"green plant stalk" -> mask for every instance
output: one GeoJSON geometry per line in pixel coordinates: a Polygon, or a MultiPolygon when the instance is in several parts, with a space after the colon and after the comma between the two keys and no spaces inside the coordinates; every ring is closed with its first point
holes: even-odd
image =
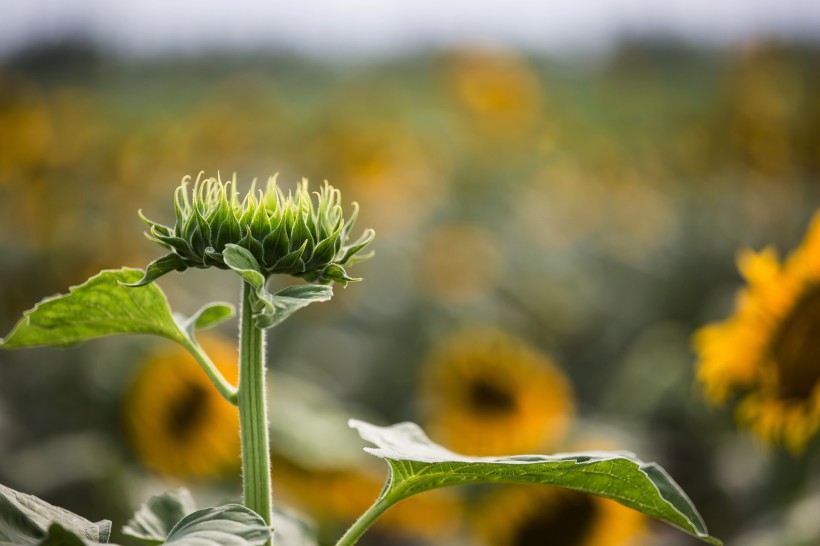
{"type": "Polygon", "coordinates": [[[337,542],[335,546],[353,546],[367,530],[383,513],[397,502],[397,500],[393,500],[387,497],[379,497],[345,533],[337,542]]]}
{"type": "Polygon", "coordinates": [[[264,337],[265,331],[255,326],[250,301],[254,289],[243,281],[243,287],[240,322],[240,371],[237,398],[239,411],[244,505],[259,514],[270,527],[271,520],[272,497],[266,391],[265,381],[266,377],[264,337]]]}
{"type": "Polygon", "coordinates": [[[179,343],[188,350],[191,355],[195,358],[220,394],[227,401],[236,407],[238,401],[238,389],[232,385],[222,375],[209,357],[204,351],[199,344],[183,336],[179,339],[179,343]]]}

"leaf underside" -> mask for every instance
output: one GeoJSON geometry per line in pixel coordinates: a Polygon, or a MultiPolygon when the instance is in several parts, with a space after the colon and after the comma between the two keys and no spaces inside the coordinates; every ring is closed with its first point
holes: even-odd
{"type": "Polygon", "coordinates": [[[18,492],[0,484],[0,545],[29,546],[44,544],[65,545],[106,543],[110,535],[111,522],[106,520],[94,523],[66,510],[49,504],[34,496],[18,492]],[[64,540],[60,538],[69,536],[74,538],[64,540]]]}
{"type": "Polygon", "coordinates": [[[402,423],[386,428],[352,419],[349,425],[358,431],[362,438],[376,446],[364,449],[370,453],[387,461],[390,468],[390,476],[380,498],[394,503],[416,494],[436,488],[475,483],[507,483],[538,484],[568,488],[611,499],[676,527],[710,544],[721,545],[721,541],[709,535],[705,525],[694,506],[683,491],[660,466],[654,463],[645,463],[629,452],[583,452],[549,456],[535,455],[504,457],[467,457],[452,452],[430,441],[421,429],[413,423],[402,423]]]}
{"type": "MultiPolygon", "coordinates": [[[[255,546],[258,540],[271,535],[260,530],[260,521],[255,514],[243,507],[235,505],[198,511],[189,491],[183,488],[154,496],[143,504],[123,529],[124,534],[137,538],[151,546],[164,543],[185,544],[190,542],[191,546],[201,546],[210,542],[226,545],[255,546]],[[232,533],[236,534],[243,542],[237,542],[232,533]],[[216,526],[206,520],[218,521],[216,526]]],[[[280,546],[316,546],[315,534],[312,526],[293,515],[279,510],[272,510],[272,527],[275,531],[275,545],[280,546]]]]}
{"type": "Polygon", "coordinates": [[[202,509],[187,515],[173,527],[165,540],[165,544],[180,546],[262,546],[271,539],[271,532],[264,520],[258,514],[243,506],[236,504],[230,504],[222,506],[202,509]]]}

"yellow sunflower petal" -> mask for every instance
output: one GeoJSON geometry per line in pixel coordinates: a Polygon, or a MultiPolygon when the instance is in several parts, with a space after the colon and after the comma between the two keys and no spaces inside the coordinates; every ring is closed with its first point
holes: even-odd
{"type": "Polygon", "coordinates": [[[820,431],[820,305],[820,212],[814,218],[803,243],[791,254],[784,265],[779,264],[774,249],[768,248],[760,252],[744,251],[739,254],[738,265],[749,285],[739,293],[735,314],[721,323],[708,325],[698,330],[693,337],[693,345],[698,354],[698,378],[702,383],[707,397],[718,403],[725,401],[730,394],[737,392],[742,395],[736,411],[738,422],[769,443],[784,445],[793,452],[800,452],[807,442],[820,431]]]}

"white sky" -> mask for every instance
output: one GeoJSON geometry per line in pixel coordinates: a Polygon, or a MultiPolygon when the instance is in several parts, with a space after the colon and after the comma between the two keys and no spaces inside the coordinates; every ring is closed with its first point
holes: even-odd
{"type": "Polygon", "coordinates": [[[602,47],[625,33],[665,32],[692,41],[719,44],[736,42],[759,36],[799,36],[820,42],[820,0],[521,0],[491,1],[465,0],[266,0],[0,0],[0,57],[25,44],[70,33],[84,35],[116,49],[145,55],[173,51],[191,52],[206,48],[242,48],[249,49],[282,47],[314,55],[381,55],[414,48],[484,40],[506,43],[513,46],[552,51],[602,47]]]}

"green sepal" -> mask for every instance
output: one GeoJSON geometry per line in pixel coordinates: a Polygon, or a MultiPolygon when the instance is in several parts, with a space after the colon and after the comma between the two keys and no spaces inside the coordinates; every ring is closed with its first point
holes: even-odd
{"type": "Polygon", "coordinates": [[[711,536],[696,509],[679,485],[657,464],[643,462],[631,453],[596,451],[548,456],[528,455],[505,457],[468,457],[454,453],[430,441],[421,429],[413,423],[402,423],[386,428],[351,419],[350,426],[356,429],[363,439],[376,445],[364,450],[385,460],[390,467],[390,475],[378,501],[390,505],[416,494],[437,488],[475,483],[507,483],[538,484],[568,488],[611,499],[676,527],[707,543],[718,546],[723,542],[711,536]]]}
{"type": "Polygon", "coordinates": [[[279,224],[263,241],[264,255],[264,259],[266,266],[271,267],[282,257],[288,254],[289,250],[289,242],[284,219],[281,219],[279,224]]]}
{"type": "Polygon", "coordinates": [[[161,257],[150,263],[147,267],[144,275],[139,281],[132,283],[123,283],[123,285],[134,288],[143,286],[151,283],[162,276],[172,271],[183,271],[188,268],[185,262],[178,254],[172,252],[161,257]]]}
{"type": "Polygon", "coordinates": [[[341,234],[341,226],[334,233],[319,242],[316,246],[310,259],[306,264],[306,270],[310,270],[320,265],[321,264],[330,262],[337,252],[337,243],[341,234]]]}
{"type": "Polygon", "coordinates": [[[290,237],[290,251],[293,252],[299,249],[303,251],[308,259],[312,254],[315,242],[309,226],[306,223],[305,216],[301,211],[297,211],[292,233],[290,237]]]}
{"type": "Polygon", "coordinates": [[[350,282],[358,282],[362,280],[361,278],[353,278],[349,276],[344,268],[340,265],[334,264],[329,264],[321,273],[320,282],[334,281],[339,283],[344,287],[350,282]]]}
{"type": "MultiPolygon", "coordinates": [[[[342,265],[345,265],[349,263],[354,263],[351,259],[361,250],[372,242],[375,237],[375,231],[371,229],[367,229],[358,240],[342,249],[342,255],[337,262],[342,265]]],[[[356,261],[362,261],[371,257],[372,257],[373,253],[369,253],[368,255],[358,256],[356,261]]]]}
{"type": "Polygon", "coordinates": [[[303,241],[301,247],[287,254],[278,260],[274,265],[272,271],[291,273],[298,273],[304,271],[304,262],[302,258],[306,251],[308,243],[308,241],[303,241]]]}

